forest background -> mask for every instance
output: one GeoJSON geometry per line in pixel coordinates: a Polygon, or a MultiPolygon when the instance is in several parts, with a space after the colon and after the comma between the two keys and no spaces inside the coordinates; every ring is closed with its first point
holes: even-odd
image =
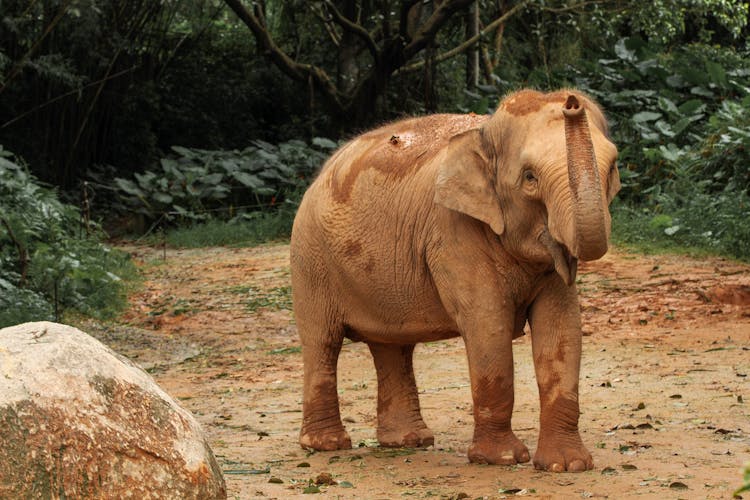
{"type": "Polygon", "coordinates": [[[0,5],[0,326],[73,314],[107,317],[122,309],[134,267],[125,254],[107,246],[108,236],[136,238],[176,246],[249,244],[287,237],[299,198],[323,161],[341,142],[374,125],[411,115],[435,112],[491,113],[503,95],[522,86],[545,90],[574,85],[595,97],[608,112],[624,187],[613,208],[616,243],[648,250],[667,247],[750,260],[750,45],[747,40],[749,2],[730,0],[653,0],[649,2],[610,0],[264,0],[1,0],[0,5]]]}

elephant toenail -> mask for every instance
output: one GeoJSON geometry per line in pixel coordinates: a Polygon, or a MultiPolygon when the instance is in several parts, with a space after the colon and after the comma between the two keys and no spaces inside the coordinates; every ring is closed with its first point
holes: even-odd
{"type": "Polygon", "coordinates": [[[553,463],[549,468],[549,471],[554,472],[561,472],[565,471],[565,469],[561,464],[557,463],[553,463]]]}
{"type": "Polygon", "coordinates": [[[586,470],[586,466],[584,462],[580,460],[575,460],[570,463],[568,470],[571,472],[579,472],[584,471],[586,470]]]}

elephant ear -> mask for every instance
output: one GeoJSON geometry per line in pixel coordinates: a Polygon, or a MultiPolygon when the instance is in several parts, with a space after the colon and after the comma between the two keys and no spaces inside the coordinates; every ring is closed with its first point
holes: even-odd
{"type": "Polygon", "coordinates": [[[480,129],[473,129],[451,138],[446,152],[438,169],[434,201],[445,207],[468,215],[489,225],[496,234],[501,235],[505,229],[499,201],[494,186],[494,180],[490,173],[489,162],[482,146],[482,135],[480,129]]]}

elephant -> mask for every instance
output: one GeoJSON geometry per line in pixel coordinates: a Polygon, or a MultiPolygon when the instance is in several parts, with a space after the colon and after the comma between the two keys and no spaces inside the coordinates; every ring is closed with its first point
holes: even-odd
{"type": "Polygon", "coordinates": [[[304,369],[303,412],[299,442],[305,449],[330,450],[351,448],[351,440],[341,421],[337,389],[337,362],[344,339],[368,344],[377,373],[377,439],[383,447],[425,447],[434,443],[434,435],[422,418],[412,360],[415,344],[461,336],[466,347],[475,427],[467,458],[473,463],[512,464],[530,461],[530,453],[511,428],[514,393],[512,340],[522,334],[528,322],[541,411],[538,444],[533,461],[535,468],[552,472],[592,470],[593,461],[580,436],[578,387],[582,346],[581,320],[576,285],[577,262],[595,260],[607,253],[611,228],[609,205],[620,188],[616,147],[610,140],[607,119],[592,97],[571,88],[547,93],[526,89],[504,96],[494,114],[439,114],[404,119],[359,135],[332,154],[304,195],[293,224],[290,246],[293,309],[300,336],[304,369]]]}

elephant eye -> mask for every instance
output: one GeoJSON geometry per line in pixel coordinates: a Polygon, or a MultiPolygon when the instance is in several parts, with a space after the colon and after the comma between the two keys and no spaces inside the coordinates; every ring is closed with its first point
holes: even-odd
{"type": "Polygon", "coordinates": [[[536,178],[534,174],[531,170],[525,170],[523,174],[524,179],[528,182],[532,182],[536,181],[536,178]]]}

